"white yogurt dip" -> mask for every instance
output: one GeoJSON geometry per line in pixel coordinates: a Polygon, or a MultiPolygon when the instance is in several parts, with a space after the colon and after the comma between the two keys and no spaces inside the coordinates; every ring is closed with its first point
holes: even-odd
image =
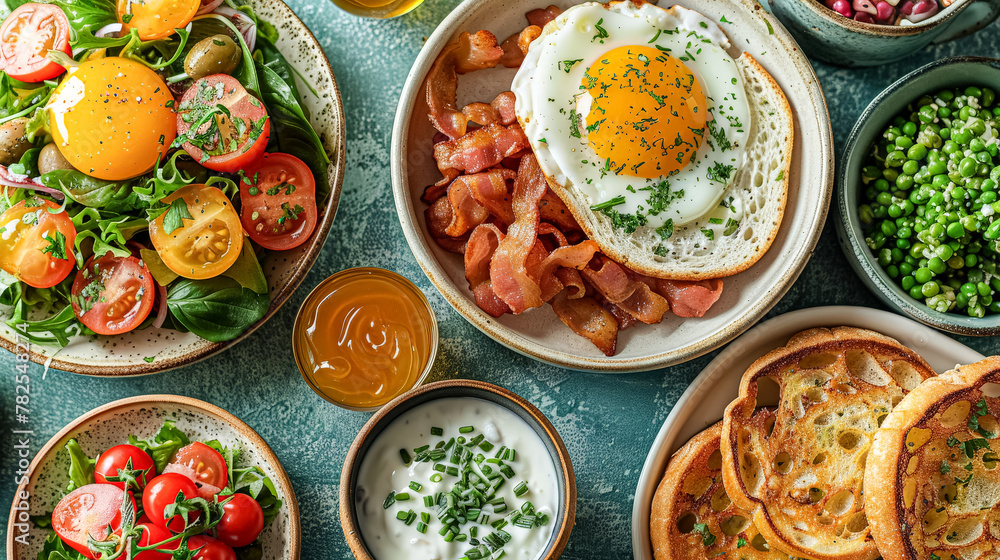
{"type": "MultiPolygon", "coordinates": [[[[549,540],[556,522],[559,499],[556,468],[543,442],[530,426],[508,409],[488,401],[470,397],[437,399],[413,408],[390,423],[375,439],[360,464],[355,497],[361,535],[373,557],[379,560],[459,560],[474,546],[472,527],[480,544],[485,543],[484,538],[498,530],[490,525],[498,520],[507,519],[529,501],[534,507],[535,515],[546,515],[550,519],[544,525],[527,528],[508,523],[500,529],[512,537],[503,548],[505,558],[520,560],[535,560],[540,557],[549,540]],[[507,510],[495,513],[492,505],[485,506],[479,519],[459,525],[460,533],[449,543],[439,532],[445,525],[437,518],[438,506],[425,507],[424,497],[451,491],[461,478],[434,470],[435,464],[453,467],[451,450],[443,460],[404,463],[399,450],[405,449],[410,457],[417,457],[413,449],[428,445],[432,451],[438,443],[464,436],[467,444],[480,434],[495,447],[487,452],[479,446],[469,448],[473,457],[478,453],[491,460],[505,447],[515,451],[514,459],[502,460],[514,473],[497,489],[494,499],[503,498],[507,510]],[[397,500],[387,508],[382,507],[392,492],[410,499],[397,500]],[[430,515],[425,534],[418,531],[422,512],[430,515]],[[405,516],[412,510],[416,517],[409,526],[396,516],[405,516]],[[523,480],[528,491],[518,497],[514,491],[523,480]],[[432,435],[431,428],[442,428],[443,435],[432,435]],[[460,428],[472,426],[475,431],[460,433],[460,428]],[[414,490],[410,482],[419,484],[420,490],[414,490]]],[[[483,461],[480,465],[498,468],[498,463],[483,461]]]]}

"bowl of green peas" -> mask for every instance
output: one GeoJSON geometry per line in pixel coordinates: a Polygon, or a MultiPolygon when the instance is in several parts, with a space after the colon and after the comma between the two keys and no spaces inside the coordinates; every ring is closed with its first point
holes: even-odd
{"type": "Polygon", "coordinates": [[[980,336],[1000,334],[1000,98],[1000,60],[980,57],[956,57],[933,62],[906,75],[878,95],[864,111],[851,133],[839,168],[837,236],[849,261],[866,286],[888,305],[934,328],[958,334],[980,336]]]}

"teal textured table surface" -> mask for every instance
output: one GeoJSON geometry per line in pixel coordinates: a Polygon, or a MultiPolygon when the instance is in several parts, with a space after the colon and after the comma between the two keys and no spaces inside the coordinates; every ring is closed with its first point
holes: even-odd
{"type": "MultiPolygon", "coordinates": [[[[339,476],[346,451],[369,414],[345,411],[322,400],[303,383],[293,360],[290,342],[294,314],[310,289],[333,272],[356,266],[377,266],[402,273],[425,291],[440,321],[441,348],[430,381],[464,376],[505,386],[534,403],[549,417],[567,444],[576,472],[578,493],[577,523],[563,558],[572,559],[613,559],[631,557],[631,512],[636,483],[650,445],[674,403],[714,354],[677,366],[643,374],[607,375],[572,372],[535,362],[503,347],[472,327],[443,300],[420,270],[410,252],[397,220],[389,180],[389,146],[396,103],[410,66],[426,38],[458,2],[451,0],[430,0],[410,14],[390,21],[365,20],[346,14],[326,0],[290,0],[289,4],[318,38],[332,64],[343,96],[347,120],[347,171],[339,211],[323,252],[301,288],[273,319],[246,340],[221,355],[181,369],[157,375],[126,379],[94,379],[51,369],[43,378],[41,366],[32,365],[31,448],[33,454],[65,424],[95,407],[128,396],[161,393],[187,395],[214,403],[248,422],[276,451],[294,486],[302,517],[302,557],[307,560],[351,558],[338,518],[339,476]]],[[[816,65],[830,111],[838,157],[851,127],[868,102],[895,79],[930,61],[954,55],[998,56],[1000,26],[995,24],[971,37],[920,51],[900,62],[877,68],[852,70],[816,65]]],[[[832,213],[812,259],[796,283],[768,316],[819,305],[881,306],[852,273],[835,239],[832,213]]],[[[13,498],[16,463],[11,431],[25,427],[13,423],[15,361],[12,353],[0,354],[0,420],[2,451],[0,502],[5,521],[13,498]]],[[[986,355],[1000,353],[1000,338],[959,339],[986,355]]]]}

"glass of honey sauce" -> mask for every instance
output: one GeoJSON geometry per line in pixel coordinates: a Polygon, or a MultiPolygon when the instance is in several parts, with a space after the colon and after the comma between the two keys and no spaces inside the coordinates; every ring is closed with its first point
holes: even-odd
{"type": "Polygon", "coordinates": [[[393,18],[407,13],[414,9],[421,4],[424,0],[333,0],[334,4],[346,11],[357,16],[381,19],[393,18]]]}
{"type": "Polygon", "coordinates": [[[322,282],[309,294],[299,310],[293,329],[293,351],[298,368],[308,385],[326,400],[350,410],[372,411],[423,382],[432,368],[438,347],[438,327],[436,318],[424,294],[411,282],[399,274],[378,268],[353,268],[336,273],[322,282]]]}

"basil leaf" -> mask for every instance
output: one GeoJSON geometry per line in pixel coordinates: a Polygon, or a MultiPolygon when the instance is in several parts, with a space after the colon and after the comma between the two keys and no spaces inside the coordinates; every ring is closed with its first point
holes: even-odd
{"type": "Polygon", "coordinates": [[[47,537],[39,554],[37,559],[44,560],[86,560],[86,557],[80,553],[72,549],[67,549],[58,535],[54,530],[47,537]]]}
{"type": "Polygon", "coordinates": [[[162,222],[165,233],[169,235],[176,230],[184,227],[183,219],[194,220],[193,216],[190,213],[186,201],[182,198],[178,198],[172,201],[165,214],[162,222]]]}
{"type": "Polygon", "coordinates": [[[69,472],[70,482],[67,488],[67,493],[84,486],[95,483],[94,468],[96,461],[88,456],[84,453],[75,439],[70,439],[65,446],[70,456],[70,465],[69,472]]]}
{"type": "Polygon", "coordinates": [[[163,286],[167,286],[179,277],[178,274],[165,265],[158,253],[152,249],[140,249],[140,255],[144,263],[149,270],[157,284],[163,286]]]}
{"type": "Polygon", "coordinates": [[[135,180],[120,182],[107,181],[86,175],[76,169],[62,169],[51,171],[40,177],[40,181],[47,187],[61,190],[72,200],[84,206],[98,208],[116,213],[125,213],[147,208],[148,204],[137,194],[133,192],[133,187],[137,184],[135,180]]]}
{"type": "Polygon", "coordinates": [[[268,289],[267,280],[264,274],[261,266],[251,243],[244,242],[241,253],[237,260],[222,275],[237,281],[244,288],[249,289],[259,294],[268,294],[268,289]]]}
{"type": "Polygon", "coordinates": [[[113,0],[54,0],[49,2],[61,8],[67,17],[71,28],[71,44],[76,40],[80,31],[84,31],[90,34],[104,26],[118,21],[117,3],[113,0]]]}
{"type": "Polygon", "coordinates": [[[259,294],[250,289],[244,288],[236,280],[223,276],[203,280],[182,279],[174,283],[168,292],[167,302],[168,308],[174,318],[192,332],[212,342],[228,341],[237,337],[265,316],[270,306],[270,298],[267,293],[259,294]]]}
{"type": "Polygon", "coordinates": [[[272,140],[276,141],[278,150],[296,156],[308,165],[313,172],[316,184],[317,201],[322,205],[331,193],[327,173],[330,160],[317,133],[308,120],[291,87],[271,68],[255,61],[258,76],[260,76],[260,99],[264,102],[271,122],[272,140]]]}

